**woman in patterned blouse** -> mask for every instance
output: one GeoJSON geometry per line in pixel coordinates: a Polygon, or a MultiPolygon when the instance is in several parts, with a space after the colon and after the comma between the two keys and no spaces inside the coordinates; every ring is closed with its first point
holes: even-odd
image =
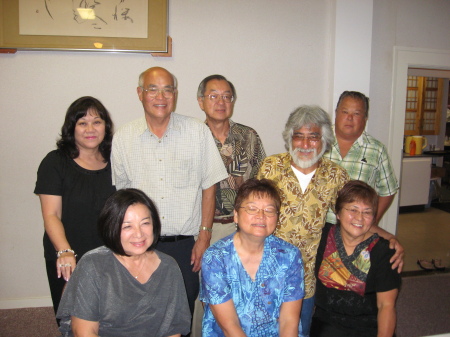
{"type": "Polygon", "coordinates": [[[400,276],[396,270],[392,270],[390,260],[395,251],[389,248],[389,242],[371,231],[371,227],[377,214],[378,204],[378,196],[374,189],[362,181],[353,180],[347,183],[338,194],[336,203],[337,225],[326,225],[323,231],[321,241],[318,249],[315,268],[317,283],[315,303],[316,307],[311,328],[311,337],[370,336],[386,337],[394,334],[396,319],[395,303],[400,285],[400,276]]]}
{"type": "Polygon", "coordinates": [[[203,336],[236,336],[298,336],[299,320],[302,300],[304,296],[303,269],[301,254],[298,248],[272,235],[276,225],[281,201],[276,188],[270,180],[249,179],[241,186],[236,197],[234,212],[234,219],[237,225],[237,232],[230,235],[217,242],[205,252],[202,262],[201,300],[206,304],[202,330],[203,336]]]}

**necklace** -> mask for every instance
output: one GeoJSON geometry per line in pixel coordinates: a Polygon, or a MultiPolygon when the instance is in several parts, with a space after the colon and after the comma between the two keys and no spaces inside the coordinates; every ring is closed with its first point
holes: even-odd
{"type": "Polygon", "coordinates": [[[131,268],[128,267],[126,261],[122,259],[124,258],[121,255],[119,260],[123,261],[122,263],[132,276],[137,280],[141,272],[142,271],[147,259],[146,260],[147,253],[144,253],[144,261],[142,263],[140,268],[138,272],[135,276],[131,273],[131,268]]]}
{"type": "Polygon", "coordinates": [[[143,269],[144,266],[146,261],[146,254],[144,254],[144,260],[139,271],[136,276],[133,277],[136,279],[138,279],[138,277],[143,269]]]}

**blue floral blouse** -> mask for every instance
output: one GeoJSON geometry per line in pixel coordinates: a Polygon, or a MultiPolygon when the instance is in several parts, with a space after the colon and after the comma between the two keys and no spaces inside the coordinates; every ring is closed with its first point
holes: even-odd
{"type": "Polygon", "coordinates": [[[209,304],[220,304],[232,299],[242,328],[248,337],[257,336],[269,337],[279,335],[279,319],[281,303],[298,300],[304,298],[304,274],[301,254],[298,248],[272,235],[265,239],[263,256],[254,282],[245,270],[233,244],[234,233],[219,241],[205,251],[202,262],[200,300],[206,303],[202,326],[202,332],[204,337],[224,336],[210,309],[209,304]]]}

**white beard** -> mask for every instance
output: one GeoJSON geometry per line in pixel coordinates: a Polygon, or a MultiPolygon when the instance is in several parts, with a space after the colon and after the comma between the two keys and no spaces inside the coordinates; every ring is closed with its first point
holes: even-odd
{"type": "Polygon", "coordinates": [[[295,165],[303,169],[307,169],[311,167],[317,163],[323,155],[325,151],[325,147],[323,147],[321,151],[317,156],[317,150],[315,149],[309,149],[307,150],[298,148],[292,149],[292,145],[290,145],[289,150],[290,153],[292,158],[295,165]],[[313,152],[313,158],[306,160],[300,159],[297,155],[298,152],[302,153],[308,153],[313,152]]]}

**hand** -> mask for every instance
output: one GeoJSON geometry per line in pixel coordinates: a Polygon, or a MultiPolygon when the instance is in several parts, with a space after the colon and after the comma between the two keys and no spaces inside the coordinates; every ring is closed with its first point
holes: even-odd
{"type": "MultiPolygon", "coordinates": [[[[209,239],[207,236],[203,236],[200,234],[197,240],[194,245],[191,256],[191,265],[193,265],[193,270],[191,271],[196,272],[200,271],[201,267],[201,263],[202,257],[206,249],[209,247],[210,243],[210,233],[209,235],[209,239]]],[[[206,231],[201,231],[202,234],[206,231]]]]}
{"type": "Polygon", "coordinates": [[[392,264],[392,269],[394,269],[398,267],[398,273],[401,273],[404,263],[404,249],[402,245],[399,242],[397,238],[394,237],[389,240],[390,244],[390,246],[389,244],[390,249],[395,249],[396,251],[395,253],[390,260],[392,264]]]}
{"type": "Polygon", "coordinates": [[[66,253],[61,254],[59,258],[57,259],[56,264],[58,278],[63,277],[65,281],[69,281],[70,277],[76,266],[76,259],[73,253],[69,252],[64,252],[66,253]]]}

